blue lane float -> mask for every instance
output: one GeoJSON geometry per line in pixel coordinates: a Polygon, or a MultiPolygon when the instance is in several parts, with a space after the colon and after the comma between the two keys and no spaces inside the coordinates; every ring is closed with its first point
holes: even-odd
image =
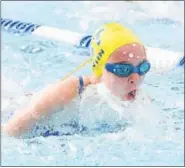
{"type": "Polygon", "coordinates": [[[40,25],[29,23],[19,21],[15,21],[10,19],[2,19],[1,17],[1,28],[4,30],[8,32],[12,32],[18,34],[30,34],[35,31],[35,30],[41,26],[42,25],[40,25]]]}

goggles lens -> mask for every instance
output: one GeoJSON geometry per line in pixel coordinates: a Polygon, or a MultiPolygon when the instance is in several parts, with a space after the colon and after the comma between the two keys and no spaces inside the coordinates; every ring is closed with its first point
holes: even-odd
{"type": "Polygon", "coordinates": [[[123,77],[127,77],[133,73],[137,73],[142,76],[143,75],[147,73],[150,69],[150,63],[147,61],[145,61],[143,62],[137,66],[136,67],[131,64],[118,63],[114,64],[107,63],[105,66],[105,67],[107,71],[112,73],[116,75],[116,76],[123,77]]]}

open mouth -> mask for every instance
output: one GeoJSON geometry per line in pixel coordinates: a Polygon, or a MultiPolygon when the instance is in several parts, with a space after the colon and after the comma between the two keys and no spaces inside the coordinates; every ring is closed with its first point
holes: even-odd
{"type": "Polygon", "coordinates": [[[127,100],[131,100],[135,99],[136,95],[136,90],[133,90],[127,94],[127,100]]]}

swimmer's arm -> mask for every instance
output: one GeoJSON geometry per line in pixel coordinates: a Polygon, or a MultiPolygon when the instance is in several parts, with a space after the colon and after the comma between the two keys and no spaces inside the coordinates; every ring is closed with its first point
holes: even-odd
{"type": "MultiPolygon", "coordinates": [[[[69,104],[74,98],[78,96],[79,78],[77,77],[72,77],[63,81],[60,81],[55,84],[48,87],[43,90],[39,97],[26,108],[18,113],[15,113],[13,116],[3,128],[4,132],[11,136],[16,136],[14,137],[20,136],[24,133],[25,133],[40,120],[53,114],[56,109],[62,106],[69,104]]],[[[83,76],[84,86],[85,87],[91,84],[90,79],[91,78],[87,76],[83,76]]]]}

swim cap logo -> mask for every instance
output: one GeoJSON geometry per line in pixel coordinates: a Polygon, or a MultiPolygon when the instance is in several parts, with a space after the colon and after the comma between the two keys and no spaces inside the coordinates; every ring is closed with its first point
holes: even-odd
{"type": "Polygon", "coordinates": [[[93,64],[93,68],[94,67],[98,64],[101,59],[102,55],[103,57],[104,51],[102,48],[97,55],[96,58],[96,59],[93,64]]]}
{"type": "Polygon", "coordinates": [[[100,45],[101,41],[100,37],[102,32],[104,31],[104,28],[103,28],[99,30],[94,37],[95,41],[96,41],[97,45],[100,45]]]}
{"type": "Polygon", "coordinates": [[[104,50],[102,49],[101,48],[100,52],[99,52],[97,57],[102,57],[103,53],[104,55],[104,50]]]}

